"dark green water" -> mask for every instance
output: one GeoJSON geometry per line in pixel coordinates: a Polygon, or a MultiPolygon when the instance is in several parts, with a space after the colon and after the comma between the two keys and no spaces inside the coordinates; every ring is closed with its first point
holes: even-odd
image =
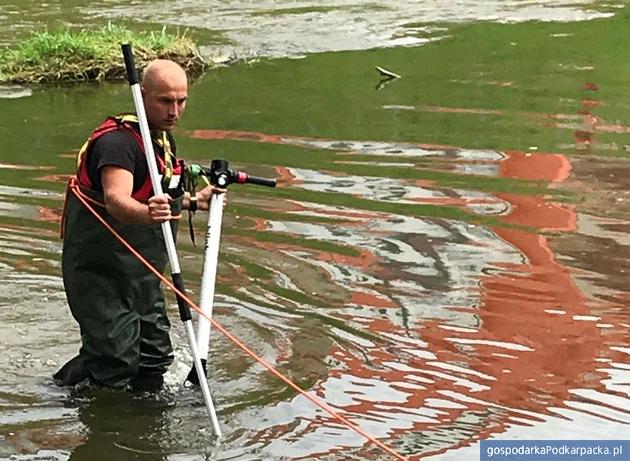
{"type": "MultiPolygon", "coordinates": [[[[594,10],[615,15],[581,22],[432,23],[442,39],[422,46],[312,54],[300,59],[266,59],[211,71],[191,86],[189,106],[176,135],[182,156],[205,164],[218,157],[254,175],[282,178],[275,191],[233,185],[225,212],[215,312],[218,321],[299,385],[405,456],[465,460],[479,457],[478,441],[485,438],[570,439],[624,439],[630,428],[627,265],[628,255],[628,160],[630,52],[624,44],[630,10],[597,3],[594,10]],[[403,76],[382,85],[376,65],[403,76]]],[[[216,447],[199,394],[180,385],[191,366],[185,335],[172,306],[173,333],[177,357],[163,394],[151,397],[106,392],[78,394],[54,387],[48,376],[78,349],[78,332],[67,309],[60,278],[58,224],[66,178],[74,170],[74,154],[94,126],[107,114],[133,109],[131,94],[126,84],[33,88],[27,97],[1,99],[0,126],[4,146],[0,160],[0,328],[0,459],[123,459],[172,460],[389,459],[387,455],[289,389],[222,336],[213,332],[209,368],[210,384],[226,438],[216,447]]],[[[203,248],[191,245],[184,230],[180,236],[180,257],[187,285],[198,295],[203,248]]],[[[77,5],[52,2],[52,6],[99,19],[77,5]]],[[[198,240],[203,234],[205,215],[195,217],[198,240]]]]}

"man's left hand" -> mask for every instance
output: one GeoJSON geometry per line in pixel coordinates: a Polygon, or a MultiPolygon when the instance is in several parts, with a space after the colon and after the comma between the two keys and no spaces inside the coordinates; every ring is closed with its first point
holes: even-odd
{"type": "MultiPolygon", "coordinates": [[[[209,210],[209,206],[212,195],[225,193],[227,189],[220,188],[212,185],[208,185],[203,189],[199,191],[195,194],[197,201],[197,209],[206,211],[209,210]]],[[[228,202],[224,199],[224,206],[228,202]]]]}

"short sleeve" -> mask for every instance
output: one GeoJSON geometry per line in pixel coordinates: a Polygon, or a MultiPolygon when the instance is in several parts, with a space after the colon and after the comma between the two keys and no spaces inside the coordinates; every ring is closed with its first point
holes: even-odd
{"type": "Polygon", "coordinates": [[[134,177],[134,191],[138,189],[144,183],[146,176],[146,166],[144,163],[144,155],[133,135],[123,130],[116,130],[105,134],[98,138],[94,143],[91,148],[88,160],[88,173],[93,185],[93,189],[97,191],[102,191],[101,174],[102,168],[106,166],[114,166],[119,167],[131,172],[134,177]]]}

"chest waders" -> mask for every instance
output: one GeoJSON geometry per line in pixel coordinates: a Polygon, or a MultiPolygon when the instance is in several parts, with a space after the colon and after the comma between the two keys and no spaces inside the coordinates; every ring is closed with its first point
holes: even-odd
{"type": "MultiPolygon", "coordinates": [[[[165,304],[160,281],[115,239],[105,227],[83,206],[72,192],[68,192],[62,225],[63,243],[62,266],[64,287],[70,309],[80,328],[82,344],[79,354],[53,376],[63,385],[73,385],[87,378],[101,385],[117,388],[124,388],[130,385],[136,388],[156,388],[162,385],[163,375],[174,359],[169,333],[170,324],[165,311],[165,304]]],[[[95,207],[99,214],[156,268],[163,273],[169,261],[160,225],[123,225],[106,212],[101,194],[81,186],[81,164],[87,164],[84,154],[79,161],[77,178],[81,191],[99,205],[95,207]]],[[[134,193],[134,198],[145,202],[152,194],[152,189],[145,184],[139,190],[146,198],[134,193]]],[[[171,203],[174,215],[182,211],[183,193],[171,203]]],[[[160,173],[166,176],[163,159],[160,159],[160,173]]],[[[85,151],[89,156],[89,148],[97,137],[92,137],[85,151]]],[[[178,162],[175,173],[179,173],[181,166],[178,162]]],[[[178,221],[170,221],[173,228],[178,221]]]]}

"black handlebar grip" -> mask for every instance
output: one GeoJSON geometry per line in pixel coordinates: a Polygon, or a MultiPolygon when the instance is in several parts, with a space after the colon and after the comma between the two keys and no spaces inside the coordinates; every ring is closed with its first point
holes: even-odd
{"type": "Polygon", "coordinates": [[[268,179],[254,176],[249,176],[248,174],[246,181],[246,182],[251,184],[269,187],[275,187],[277,183],[276,180],[272,179],[268,179]]]}
{"type": "Polygon", "coordinates": [[[129,43],[125,44],[121,44],[125,65],[127,76],[130,86],[139,83],[139,78],[137,70],[135,66],[135,62],[132,49],[132,45],[129,43]]]}

